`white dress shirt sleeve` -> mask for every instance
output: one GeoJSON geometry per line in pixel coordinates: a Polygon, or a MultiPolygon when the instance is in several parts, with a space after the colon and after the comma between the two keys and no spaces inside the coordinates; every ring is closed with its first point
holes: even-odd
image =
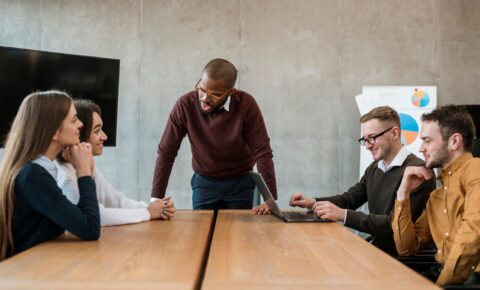
{"type": "Polygon", "coordinates": [[[109,226],[134,223],[150,220],[150,215],[147,209],[147,204],[143,202],[137,201],[130,199],[113,187],[104,176],[102,172],[95,166],[94,179],[96,184],[97,194],[100,209],[101,223],[102,226],[109,226]]]}

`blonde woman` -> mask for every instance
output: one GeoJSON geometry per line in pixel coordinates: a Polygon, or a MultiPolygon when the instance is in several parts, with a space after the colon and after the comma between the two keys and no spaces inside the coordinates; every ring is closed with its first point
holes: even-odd
{"type": "MultiPolygon", "coordinates": [[[[172,218],[175,211],[174,204],[170,197],[166,197],[148,204],[127,198],[124,194],[115,189],[102,173],[98,167],[94,167],[93,177],[95,181],[97,197],[99,204],[101,223],[102,226],[110,226],[135,223],[156,219],[168,219],[172,218]]],[[[86,142],[92,146],[92,152],[94,156],[100,156],[103,152],[103,144],[107,140],[107,136],[103,129],[103,121],[101,117],[101,108],[90,100],[75,100],[74,102],[78,116],[83,125],[80,131],[80,138],[81,142],[86,142]]],[[[64,194],[72,203],[77,204],[80,196],[76,180],[77,180],[75,167],[70,162],[63,162],[62,158],[55,162],[59,167],[60,171],[63,175],[59,175],[58,184],[62,189],[64,194]]]]}
{"type": "Polygon", "coordinates": [[[3,158],[0,163],[0,261],[45,241],[53,239],[66,230],[84,240],[97,240],[100,235],[100,218],[95,186],[92,176],[93,160],[90,144],[79,142],[79,133],[82,123],[78,120],[75,108],[71,99],[66,93],[55,91],[32,93],[23,101],[11,127],[6,143],[3,158]],[[78,205],[74,205],[66,199],[56,181],[57,170],[53,161],[63,149],[65,157],[76,169],[80,194],[78,205]]]}

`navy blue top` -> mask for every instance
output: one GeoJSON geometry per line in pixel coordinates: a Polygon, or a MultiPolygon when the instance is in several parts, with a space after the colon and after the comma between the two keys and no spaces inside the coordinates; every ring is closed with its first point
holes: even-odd
{"type": "MultiPolygon", "coordinates": [[[[12,227],[14,248],[13,254],[19,253],[40,243],[55,238],[66,230],[83,240],[97,240],[100,235],[100,217],[94,180],[89,176],[78,178],[80,198],[77,206],[68,201],[54,179],[44,168],[39,165],[29,162],[21,170],[15,179],[14,192],[14,202],[13,223],[12,227]]],[[[7,256],[12,254],[9,249],[7,256]]]]}

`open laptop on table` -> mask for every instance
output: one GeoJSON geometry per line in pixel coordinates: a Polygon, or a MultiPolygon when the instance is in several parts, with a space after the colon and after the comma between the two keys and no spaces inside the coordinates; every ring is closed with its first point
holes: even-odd
{"type": "Polygon", "coordinates": [[[333,222],[327,219],[322,219],[315,216],[313,212],[300,212],[296,211],[286,212],[282,212],[278,206],[265,182],[263,178],[260,174],[255,172],[251,172],[252,177],[258,189],[264,200],[267,204],[272,214],[277,217],[286,222],[333,222]]]}

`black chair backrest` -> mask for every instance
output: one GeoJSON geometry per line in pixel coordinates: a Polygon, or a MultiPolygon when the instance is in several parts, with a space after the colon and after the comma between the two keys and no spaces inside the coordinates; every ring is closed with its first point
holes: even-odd
{"type": "Polygon", "coordinates": [[[474,138],[472,149],[472,153],[474,157],[480,157],[480,138],[476,138],[475,140],[474,138]]]}
{"type": "Polygon", "coordinates": [[[480,157],[480,104],[475,104],[477,105],[467,105],[465,106],[472,118],[476,128],[476,133],[475,131],[477,138],[473,140],[472,153],[474,157],[480,157]]]}

